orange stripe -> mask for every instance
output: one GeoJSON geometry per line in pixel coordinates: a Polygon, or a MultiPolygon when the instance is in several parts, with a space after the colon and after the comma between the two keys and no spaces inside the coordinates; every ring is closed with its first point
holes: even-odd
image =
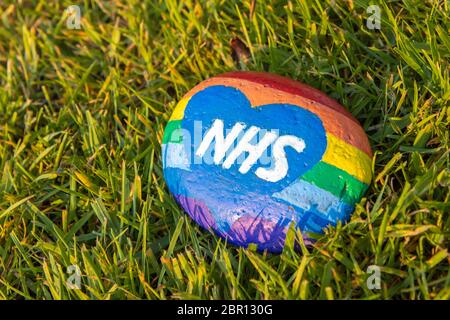
{"type": "Polygon", "coordinates": [[[316,101],[313,101],[302,96],[285,92],[243,79],[236,79],[228,78],[214,77],[200,83],[187,93],[184,98],[190,97],[207,87],[217,85],[223,85],[233,87],[238,89],[246,95],[252,106],[259,106],[268,104],[279,103],[291,104],[300,106],[314,113],[321,119],[325,129],[327,132],[363,151],[370,157],[372,157],[372,152],[366,135],[362,127],[357,124],[345,115],[330,108],[316,101]]]}

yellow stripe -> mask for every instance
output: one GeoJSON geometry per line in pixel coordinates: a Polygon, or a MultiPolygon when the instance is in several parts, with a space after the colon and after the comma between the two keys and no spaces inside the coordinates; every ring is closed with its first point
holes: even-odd
{"type": "Polygon", "coordinates": [[[348,173],[356,178],[360,181],[370,185],[371,178],[371,159],[367,154],[355,147],[328,133],[327,136],[327,148],[323,156],[322,161],[332,165],[348,173]]]}
{"type": "Polygon", "coordinates": [[[169,121],[178,120],[182,120],[184,117],[184,112],[190,97],[185,97],[180,100],[176,106],[171,116],[169,121]]]}

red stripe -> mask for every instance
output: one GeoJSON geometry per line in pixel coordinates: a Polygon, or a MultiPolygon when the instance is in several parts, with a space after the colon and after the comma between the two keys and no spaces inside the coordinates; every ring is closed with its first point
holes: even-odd
{"type": "Polygon", "coordinates": [[[243,79],[258,83],[272,88],[281,91],[287,92],[293,94],[302,96],[310,100],[317,102],[343,114],[358,124],[360,123],[353,117],[354,116],[335,100],[329,97],[322,92],[312,87],[285,77],[274,74],[264,72],[242,71],[237,71],[235,72],[230,72],[219,75],[216,77],[234,78],[243,79]]]}

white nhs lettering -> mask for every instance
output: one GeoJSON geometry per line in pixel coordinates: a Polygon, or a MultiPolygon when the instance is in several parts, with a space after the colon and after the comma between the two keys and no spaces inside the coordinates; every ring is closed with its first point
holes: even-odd
{"type": "MultiPolygon", "coordinates": [[[[292,135],[287,135],[279,136],[271,131],[267,132],[257,144],[251,144],[250,142],[261,129],[255,126],[251,126],[244,134],[242,138],[238,143],[235,149],[230,152],[221,166],[225,169],[229,169],[243,152],[248,152],[248,155],[239,168],[239,172],[243,174],[247,173],[258,160],[267,148],[273,143],[272,154],[273,154],[274,164],[271,168],[258,167],[255,172],[258,177],[269,182],[276,182],[284,178],[287,174],[289,167],[284,148],[288,146],[300,153],[304,150],[305,146],[304,140],[292,135]]],[[[244,123],[236,123],[228,134],[224,137],[224,125],[222,120],[216,119],[205,135],[196,152],[196,156],[203,157],[214,139],[215,141],[214,155],[213,158],[214,164],[218,165],[224,158],[227,152],[234,143],[239,134],[247,127],[244,123]]]]}

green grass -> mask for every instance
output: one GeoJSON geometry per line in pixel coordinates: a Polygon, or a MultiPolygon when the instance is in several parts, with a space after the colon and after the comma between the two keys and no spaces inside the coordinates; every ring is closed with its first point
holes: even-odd
{"type": "Polygon", "coordinates": [[[449,153],[450,111],[450,3],[440,0],[372,1],[381,6],[381,30],[366,29],[366,1],[313,0],[257,1],[252,11],[251,1],[99,0],[78,1],[82,9],[82,30],[68,30],[63,10],[75,1],[5,1],[0,6],[0,299],[176,299],[180,298],[233,299],[450,299],[449,237],[450,233],[449,153]],[[363,124],[375,153],[373,168],[375,179],[347,225],[328,230],[315,246],[296,252],[291,248],[296,235],[291,232],[284,253],[275,255],[237,248],[204,231],[183,214],[167,190],[162,175],[160,147],[163,129],[177,101],[195,84],[218,73],[239,69],[275,72],[312,85],[341,102],[363,124]],[[250,48],[250,57],[235,64],[229,42],[237,36],[250,48]],[[78,264],[82,277],[81,291],[67,288],[68,266],[78,264]],[[381,290],[366,288],[368,266],[381,266],[381,290]]]}

